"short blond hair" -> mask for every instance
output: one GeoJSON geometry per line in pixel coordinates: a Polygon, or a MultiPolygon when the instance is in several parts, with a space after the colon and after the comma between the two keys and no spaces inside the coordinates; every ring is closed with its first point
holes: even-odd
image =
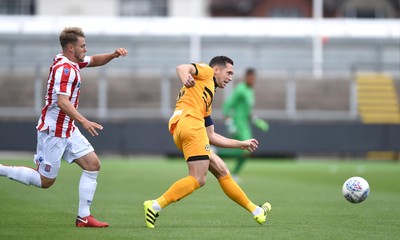
{"type": "Polygon", "coordinates": [[[83,31],[80,27],[66,27],[60,34],[59,38],[61,46],[64,49],[68,43],[75,43],[78,39],[78,37],[82,37],[85,38],[85,35],[83,31]]]}

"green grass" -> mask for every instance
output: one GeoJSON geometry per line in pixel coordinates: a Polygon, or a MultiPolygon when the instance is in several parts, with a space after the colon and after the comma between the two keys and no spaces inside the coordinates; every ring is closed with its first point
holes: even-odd
{"type": "MultiPolygon", "coordinates": [[[[189,239],[365,239],[396,239],[400,234],[400,164],[395,162],[339,161],[318,161],[254,160],[247,163],[241,176],[240,184],[249,197],[256,203],[271,202],[273,208],[266,225],[257,225],[249,213],[231,201],[224,195],[215,179],[210,174],[206,185],[183,200],[170,206],[163,211],[157,222],[156,229],[149,230],[144,227],[142,204],[144,200],[155,198],[161,194],[176,180],[187,175],[187,167],[183,160],[167,161],[160,158],[134,157],[128,159],[102,157],[102,169],[98,181],[98,187],[92,207],[92,214],[100,220],[109,222],[111,227],[103,229],[75,228],[74,221],[77,213],[78,187],[81,170],[76,164],[68,165],[63,162],[59,175],[54,186],[46,190],[19,184],[0,177],[0,239],[189,239]],[[348,177],[360,175],[369,181],[371,192],[367,200],[360,204],[351,204],[344,199],[341,193],[342,184],[348,177]]],[[[0,160],[0,163],[33,166],[31,160],[0,160]]],[[[232,167],[233,163],[228,161],[228,165],[232,167]]]]}

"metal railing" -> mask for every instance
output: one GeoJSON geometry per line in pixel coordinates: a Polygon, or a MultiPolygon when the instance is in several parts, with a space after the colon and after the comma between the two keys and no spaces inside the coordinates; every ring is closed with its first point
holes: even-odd
{"type": "MultiPolygon", "coordinates": [[[[356,121],[358,117],[356,89],[356,85],[352,75],[344,74],[328,74],[322,79],[314,79],[312,74],[290,70],[283,72],[259,73],[256,88],[257,103],[254,110],[255,114],[263,118],[271,120],[318,121],[356,121]],[[321,91],[333,85],[341,85],[336,99],[334,95],[326,96],[321,91]],[[327,97],[331,99],[330,108],[326,108],[318,101],[326,101],[327,97]],[[301,99],[313,106],[298,106],[301,99]],[[279,86],[279,92],[275,92],[267,86],[279,86]],[[309,91],[316,93],[316,97],[306,96],[309,91]],[[280,98],[277,104],[272,104],[268,101],[280,98]],[[308,90],[304,86],[305,82],[312,89],[308,90]]],[[[102,67],[95,69],[83,69],[83,87],[79,111],[88,117],[105,120],[130,119],[168,119],[174,108],[174,101],[181,84],[173,71],[131,70],[108,67],[102,67]],[[132,105],[127,102],[134,102],[132,105]]],[[[37,66],[35,70],[19,76],[17,72],[11,73],[7,71],[7,76],[12,78],[23,78],[19,82],[29,85],[20,90],[20,83],[16,81],[14,87],[8,84],[8,88],[1,87],[2,95],[10,96],[8,103],[3,99],[0,103],[0,119],[15,118],[37,118],[43,105],[45,90],[46,74],[43,67],[37,66]],[[23,102],[14,106],[14,102],[23,102]],[[18,97],[24,99],[16,101],[18,97]],[[31,96],[30,100],[25,98],[31,96]]],[[[243,70],[239,69],[235,81],[224,90],[217,90],[216,98],[213,109],[213,115],[215,119],[222,119],[221,107],[223,100],[232,92],[235,82],[240,81],[243,70]]],[[[400,74],[393,75],[395,80],[399,80],[400,74]]],[[[356,65],[353,70],[358,69],[356,65]]],[[[7,80],[11,83],[14,80],[7,80]]]]}

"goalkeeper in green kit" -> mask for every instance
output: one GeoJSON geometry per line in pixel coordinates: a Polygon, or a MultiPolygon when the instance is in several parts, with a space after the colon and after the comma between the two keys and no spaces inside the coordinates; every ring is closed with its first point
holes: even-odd
{"type": "MultiPolygon", "coordinates": [[[[267,122],[251,114],[255,101],[255,96],[253,88],[256,78],[256,74],[254,69],[250,68],[246,70],[245,81],[237,84],[233,92],[223,104],[223,108],[224,122],[228,132],[234,139],[241,140],[249,139],[253,138],[251,124],[253,124],[258,128],[265,132],[270,128],[267,122]]],[[[232,172],[232,176],[237,179],[238,175],[250,153],[247,151],[239,149],[221,149],[220,154],[225,156],[234,157],[236,160],[236,164],[232,172]]]]}

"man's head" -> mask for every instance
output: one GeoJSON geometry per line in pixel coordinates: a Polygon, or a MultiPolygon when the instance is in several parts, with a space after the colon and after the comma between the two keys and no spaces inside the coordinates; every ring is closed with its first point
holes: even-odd
{"type": "Polygon", "coordinates": [[[85,35],[82,29],[78,27],[66,27],[60,34],[59,38],[60,42],[64,55],[72,61],[76,62],[80,62],[84,61],[85,54],[87,50],[86,51],[85,35]]]}
{"type": "Polygon", "coordinates": [[[253,87],[255,82],[256,76],[256,74],[255,69],[252,68],[248,68],[246,71],[245,77],[245,81],[246,83],[249,87],[253,87]]]}
{"type": "Polygon", "coordinates": [[[234,73],[233,62],[229,57],[223,56],[217,56],[213,58],[212,58],[209,64],[210,67],[213,68],[214,72],[214,76],[216,80],[216,83],[219,88],[223,88],[227,85],[226,84],[232,81],[232,77],[234,73]]]}

